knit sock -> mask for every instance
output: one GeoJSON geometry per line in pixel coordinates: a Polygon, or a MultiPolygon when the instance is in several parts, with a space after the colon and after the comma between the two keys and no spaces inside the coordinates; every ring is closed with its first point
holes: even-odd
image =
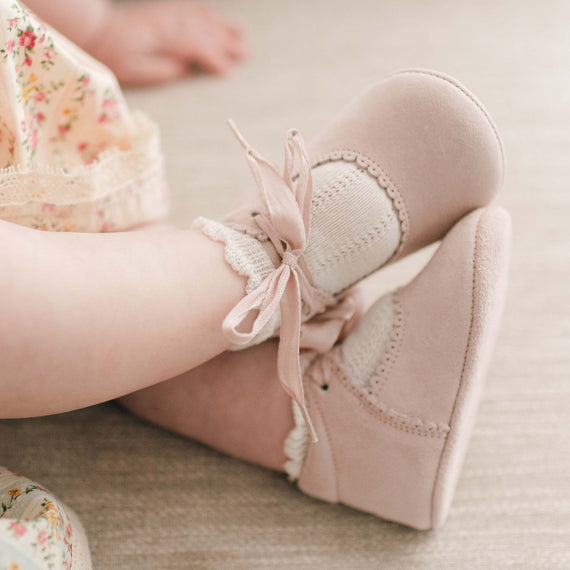
{"type": "Polygon", "coordinates": [[[342,344],[335,348],[335,356],[353,383],[363,389],[368,390],[371,384],[371,380],[378,370],[391,338],[394,323],[395,311],[393,295],[388,294],[376,301],[359,323],[356,329],[346,338],[342,344]]]}
{"type": "MultiPolygon", "coordinates": [[[[332,294],[340,292],[380,267],[388,261],[397,249],[401,238],[400,222],[392,201],[380,184],[378,178],[356,163],[338,160],[321,164],[312,169],[313,189],[311,208],[311,226],[305,257],[314,284],[317,288],[332,294]]],[[[225,259],[237,273],[248,278],[246,292],[252,292],[275,268],[264,247],[257,239],[217,222],[199,217],[194,223],[194,227],[200,228],[209,238],[225,243],[225,259]]],[[[279,317],[278,313],[268,324],[255,341],[260,342],[272,335],[278,325],[279,317]]]]}

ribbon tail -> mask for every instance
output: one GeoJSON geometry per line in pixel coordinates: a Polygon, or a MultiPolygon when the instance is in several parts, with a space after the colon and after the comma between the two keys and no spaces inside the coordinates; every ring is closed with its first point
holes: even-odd
{"type": "Polygon", "coordinates": [[[305,401],[303,384],[299,361],[301,318],[301,302],[298,278],[296,272],[292,271],[290,276],[281,301],[281,317],[280,342],[278,352],[278,371],[279,379],[284,389],[298,405],[308,429],[313,443],[318,442],[318,437],[307,409],[305,401]]]}
{"type": "Polygon", "coordinates": [[[302,216],[306,236],[308,242],[310,225],[312,189],[311,162],[306,150],[305,144],[299,132],[295,128],[289,132],[286,140],[285,151],[285,174],[284,179],[292,190],[298,204],[302,216]],[[295,187],[293,188],[292,174],[298,166],[298,175],[295,187]],[[294,162],[298,162],[297,166],[294,162]]]}

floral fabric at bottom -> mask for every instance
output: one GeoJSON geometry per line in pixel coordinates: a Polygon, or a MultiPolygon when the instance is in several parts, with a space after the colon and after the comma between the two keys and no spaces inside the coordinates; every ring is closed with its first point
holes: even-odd
{"type": "Polygon", "coordinates": [[[30,480],[0,466],[0,570],[85,570],[91,567],[88,552],[76,552],[77,549],[87,549],[85,538],[81,536],[82,540],[77,540],[76,532],[83,536],[84,531],[70,520],[70,515],[59,501],[44,488],[30,480]]]}

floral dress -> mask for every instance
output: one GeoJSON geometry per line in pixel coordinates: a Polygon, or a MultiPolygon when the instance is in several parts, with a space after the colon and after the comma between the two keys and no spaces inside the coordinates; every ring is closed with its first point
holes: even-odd
{"type": "MultiPolygon", "coordinates": [[[[165,218],[168,212],[168,195],[157,127],[149,118],[128,108],[115,78],[109,70],[40,20],[16,0],[0,0],[0,219],[40,230],[88,232],[121,231],[165,218]]],[[[80,522],[73,513],[42,487],[0,466],[0,570],[83,570],[91,568],[87,541],[80,522]]]]}
{"type": "Polygon", "coordinates": [[[108,69],[40,20],[15,0],[0,0],[0,219],[43,230],[92,232],[123,230],[167,217],[168,199],[158,129],[149,118],[128,108],[115,78],[108,69]]]}
{"type": "Polygon", "coordinates": [[[86,536],[80,522],[74,513],[59,502],[44,488],[28,479],[0,466],[0,569],[5,570],[71,570],[85,570],[91,568],[91,564],[86,536]]]}

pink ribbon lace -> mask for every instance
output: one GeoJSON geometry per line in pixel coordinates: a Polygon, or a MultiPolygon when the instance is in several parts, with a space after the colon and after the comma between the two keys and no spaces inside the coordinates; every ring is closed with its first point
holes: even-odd
{"type": "Polygon", "coordinates": [[[352,319],[357,311],[357,302],[349,295],[345,295],[328,312],[323,309],[336,301],[332,296],[317,289],[312,285],[310,274],[303,256],[309,238],[312,185],[311,167],[304,143],[298,131],[290,130],[286,136],[284,174],[280,176],[275,168],[247,143],[233,122],[229,120],[229,125],[246,152],[250,169],[262,200],[263,211],[254,214],[252,220],[268,238],[282,262],[258,287],[243,298],[226,317],[223,323],[223,330],[227,338],[235,345],[246,345],[254,339],[279,308],[281,315],[281,321],[277,368],[281,385],[299,406],[313,441],[317,442],[318,438],[306,406],[299,358],[300,346],[323,352],[330,349],[338,337],[344,325],[352,319]],[[249,330],[241,330],[245,321],[254,313],[258,313],[249,330]],[[302,319],[318,313],[313,323],[303,325],[303,340],[301,334],[302,319]]]}
{"type": "Polygon", "coordinates": [[[311,350],[321,354],[329,352],[338,341],[344,339],[356,326],[361,315],[364,311],[364,301],[359,287],[355,286],[348,290],[338,297],[335,304],[326,307],[324,311],[314,316],[310,321],[302,323],[301,330],[300,345],[301,349],[311,350]]]}

